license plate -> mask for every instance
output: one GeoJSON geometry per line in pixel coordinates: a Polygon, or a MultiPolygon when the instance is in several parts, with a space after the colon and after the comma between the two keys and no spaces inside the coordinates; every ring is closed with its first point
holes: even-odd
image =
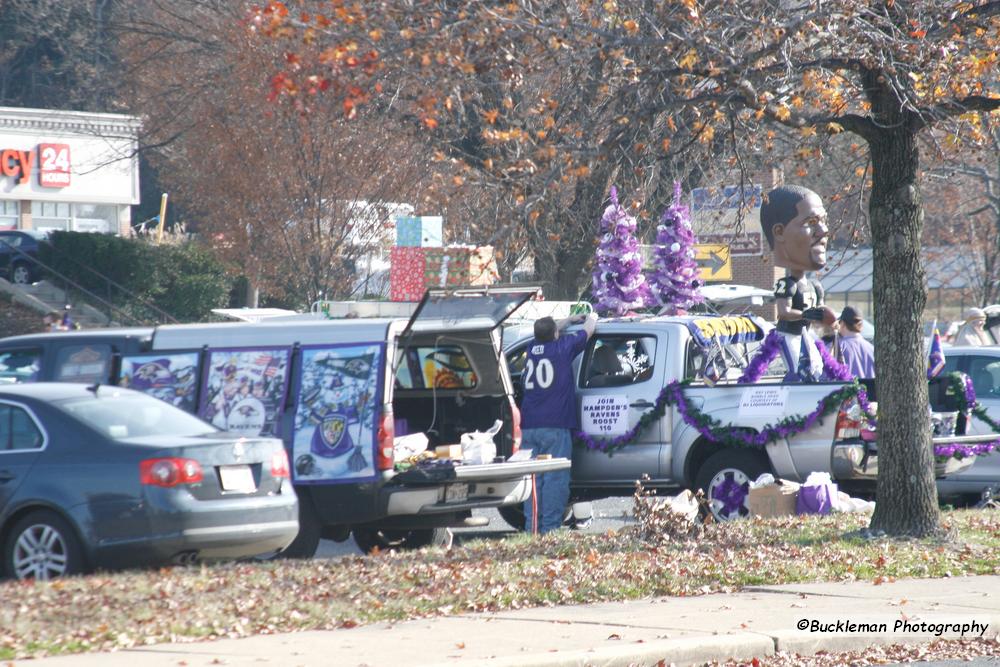
{"type": "Polygon", "coordinates": [[[455,502],[467,500],[469,491],[468,485],[450,485],[445,488],[445,502],[455,502]]]}
{"type": "Polygon", "coordinates": [[[221,486],[223,491],[238,492],[252,492],[256,490],[256,485],[249,465],[236,465],[232,466],[220,466],[219,471],[221,486]]]}

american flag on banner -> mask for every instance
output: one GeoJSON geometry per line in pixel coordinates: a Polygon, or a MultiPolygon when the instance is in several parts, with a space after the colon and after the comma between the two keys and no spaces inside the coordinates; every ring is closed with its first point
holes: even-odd
{"type": "Polygon", "coordinates": [[[268,365],[264,372],[265,377],[274,377],[277,373],[278,369],[276,365],[268,365]]]}
{"type": "Polygon", "coordinates": [[[258,366],[265,366],[271,363],[273,357],[269,354],[261,354],[256,357],[253,363],[258,366]]]}
{"type": "Polygon", "coordinates": [[[928,379],[936,377],[942,371],[945,366],[946,360],[941,344],[939,332],[935,327],[933,334],[929,353],[927,375],[928,379]]]}

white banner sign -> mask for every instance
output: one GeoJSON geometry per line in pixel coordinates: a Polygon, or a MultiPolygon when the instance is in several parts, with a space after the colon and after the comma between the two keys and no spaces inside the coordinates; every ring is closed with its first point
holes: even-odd
{"type": "Polygon", "coordinates": [[[783,416],[788,394],[788,387],[782,386],[759,386],[746,389],[742,394],[738,411],[738,417],[757,416],[783,416]]]}
{"type": "Polygon", "coordinates": [[[581,412],[581,425],[583,432],[593,435],[610,436],[616,436],[624,434],[628,429],[628,414],[629,406],[627,397],[620,395],[593,395],[583,397],[581,412]]]}

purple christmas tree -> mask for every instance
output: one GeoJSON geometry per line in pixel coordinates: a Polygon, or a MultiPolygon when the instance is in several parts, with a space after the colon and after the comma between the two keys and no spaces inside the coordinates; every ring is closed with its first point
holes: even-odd
{"type": "Polygon", "coordinates": [[[612,187],[610,193],[611,204],[605,209],[601,222],[601,238],[596,253],[592,284],[592,296],[596,310],[603,315],[622,316],[631,310],[647,306],[653,301],[642,271],[642,259],[638,242],[635,236],[636,221],[618,201],[616,188],[612,187]]]}
{"type": "Polygon", "coordinates": [[[658,227],[654,255],[653,272],[649,280],[653,293],[668,314],[683,314],[693,305],[704,300],[698,289],[700,284],[694,246],[696,239],[692,230],[689,208],[682,203],[681,184],[675,181],[673,203],[663,214],[658,227]]]}

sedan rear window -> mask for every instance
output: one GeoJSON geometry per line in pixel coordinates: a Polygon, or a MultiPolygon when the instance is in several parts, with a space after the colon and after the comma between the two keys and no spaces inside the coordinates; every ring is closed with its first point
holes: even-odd
{"type": "Polygon", "coordinates": [[[194,436],[217,432],[216,428],[198,418],[162,401],[144,395],[131,393],[125,394],[111,389],[99,391],[97,396],[63,401],[60,405],[64,410],[108,437],[117,440],[154,435],[177,436],[194,436]]]}

